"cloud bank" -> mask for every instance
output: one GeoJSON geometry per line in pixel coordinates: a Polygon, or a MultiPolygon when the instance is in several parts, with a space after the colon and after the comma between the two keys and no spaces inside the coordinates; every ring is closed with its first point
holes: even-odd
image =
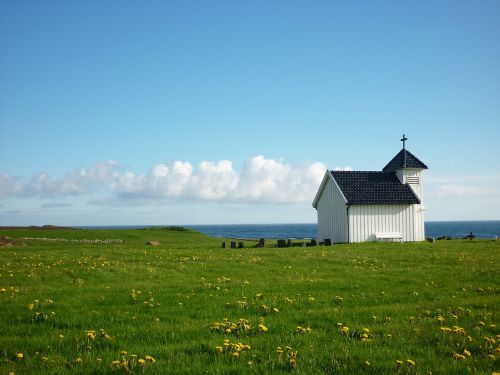
{"type": "Polygon", "coordinates": [[[215,162],[203,160],[196,169],[190,162],[177,161],[155,165],[145,174],[137,174],[123,170],[117,161],[99,162],[88,168],[83,168],[69,173],[58,179],[45,172],[36,174],[26,183],[6,174],[0,174],[0,197],[11,196],[54,198],[91,194],[97,192],[105,193],[114,199],[130,200],[137,199],[168,199],[247,203],[293,203],[308,202],[312,200],[326,170],[326,166],[318,161],[301,166],[293,166],[280,160],[268,159],[261,155],[246,160],[240,172],[235,170],[231,161],[223,160],[215,162]]]}

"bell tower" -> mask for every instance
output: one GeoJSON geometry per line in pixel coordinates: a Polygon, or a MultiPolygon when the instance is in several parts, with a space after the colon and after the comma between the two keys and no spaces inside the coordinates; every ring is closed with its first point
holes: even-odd
{"type": "Polygon", "coordinates": [[[415,210],[416,231],[422,235],[417,237],[421,240],[425,240],[424,227],[424,200],[422,180],[422,172],[429,168],[409,151],[406,148],[406,141],[409,139],[403,134],[402,140],[403,146],[401,151],[383,168],[383,172],[394,173],[402,183],[409,185],[420,201],[420,204],[416,205],[415,210]]]}

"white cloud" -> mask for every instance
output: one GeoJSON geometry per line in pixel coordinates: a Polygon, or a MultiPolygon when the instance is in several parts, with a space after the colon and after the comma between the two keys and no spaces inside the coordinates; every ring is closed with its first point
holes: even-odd
{"type": "Polygon", "coordinates": [[[333,170],[338,171],[353,171],[353,168],[349,166],[344,166],[346,167],[335,167],[335,169],[333,170]]]}
{"type": "Polygon", "coordinates": [[[303,202],[312,199],[326,169],[322,163],[312,163],[301,168],[286,164],[282,161],[268,159],[260,155],[247,160],[239,173],[233,169],[232,162],[227,160],[212,162],[205,161],[200,163],[199,167],[196,171],[190,163],[176,161],[171,166],[163,164],[156,165],[146,175],[136,175],[132,173],[127,173],[121,176],[113,183],[112,189],[119,197],[156,198],[180,198],[190,200],[202,200],[232,202],[249,202],[270,203],[303,202]]]}
{"type": "Polygon", "coordinates": [[[13,177],[6,174],[0,173],[0,197],[2,197],[10,195],[14,195],[20,193],[23,189],[22,185],[18,180],[13,177]]]}
{"type": "Polygon", "coordinates": [[[0,195],[19,195],[30,197],[49,197],[53,198],[72,195],[84,195],[100,191],[107,192],[108,196],[92,202],[143,200],[174,199],[240,203],[298,203],[311,201],[323,177],[326,168],[324,164],[317,162],[299,166],[287,164],[281,160],[268,159],[261,155],[248,159],[238,173],[230,160],[213,161],[202,161],[196,169],[188,162],[178,161],[168,164],[156,164],[145,174],[137,174],[130,172],[118,173],[118,163],[114,161],[100,162],[88,168],[76,170],[59,179],[55,178],[44,172],[34,175],[29,182],[23,185],[7,175],[0,175],[0,195]]]}
{"type": "Polygon", "coordinates": [[[51,197],[67,195],[79,195],[106,188],[118,175],[116,171],[118,164],[116,161],[107,161],[103,162],[99,162],[86,169],[80,169],[69,173],[61,179],[57,179],[52,177],[46,172],[39,173],[33,176],[28,184],[24,185],[19,192],[29,196],[36,196],[51,197]]]}

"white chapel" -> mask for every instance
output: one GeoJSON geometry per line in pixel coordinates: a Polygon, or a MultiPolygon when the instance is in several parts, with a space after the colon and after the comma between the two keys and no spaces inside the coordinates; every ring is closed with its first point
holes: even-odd
{"type": "Polygon", "coordinates": [[[313,203],[313,207],[317,210],[318,222],[318,238],[320,242],[327,240],[333,243],[345,243],[383,240],[392,241],[421,241],[425,240],[422,177],[422,173],[427,167],[424,163],[406,149],[406,138],[403,134],[403,149],[380,171],[326,171],[313,203]]]}

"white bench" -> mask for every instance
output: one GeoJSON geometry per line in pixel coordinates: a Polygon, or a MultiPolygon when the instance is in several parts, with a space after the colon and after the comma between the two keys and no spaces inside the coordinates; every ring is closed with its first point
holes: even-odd
{"type": "Polygon", "coordinates": [[[377,241],[398,242],[402,241],[402,235],[398,232],[379,232],[375,234],[377,241]]]}

